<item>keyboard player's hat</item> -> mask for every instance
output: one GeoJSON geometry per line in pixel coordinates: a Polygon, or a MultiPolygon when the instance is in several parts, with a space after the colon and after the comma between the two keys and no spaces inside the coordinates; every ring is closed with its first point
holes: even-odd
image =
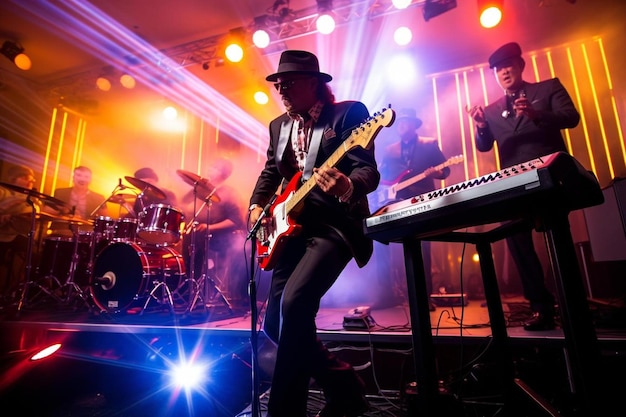
{"type": "Polygon", "coordinates": [[[398,111],[397,116],[398,121],[403,120],[409,120],[413,122],[414,122],[416,131],[422,124],[422,120],[417,117],[416,118],[416,113],[415,109],[409,108],[403,108],[398,111]]]}
{"type": "Polygon", "coordinates": [[[521,48],[519,44],[515,42],[511,42],[506,44],[505,44],[500,47],[490,55],[488,60],[490,69],[492,69],[499,64],[512,59],[517,58],[521,58],[522,52],[521,48]]]}

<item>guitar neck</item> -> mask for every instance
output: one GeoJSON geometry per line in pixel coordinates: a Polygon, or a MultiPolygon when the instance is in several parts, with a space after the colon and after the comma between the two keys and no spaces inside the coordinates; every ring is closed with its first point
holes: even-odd
{"type": "MultiPolygon", "coordinates": [[[[299,208],[303,201],[316,185],[313,175],[308,180],[303,183],[294,193],[291,199],[286,202],[286,212],[289,213],[299,208]]],[[[324,166],[335,167],[343,157],[347,151],[344,144],[336,149],[326,161],[325,160],[324,166]]]]}

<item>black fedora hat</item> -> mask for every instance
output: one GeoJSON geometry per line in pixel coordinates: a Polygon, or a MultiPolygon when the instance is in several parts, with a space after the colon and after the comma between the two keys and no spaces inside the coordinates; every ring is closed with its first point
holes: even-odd
{"type": "Polygon", "coordinates": [[[326,82],[332,81],[332,77],[328,74],[320,72],[318,59],[315,55],[307,51],[293,50],[286,50],[281,55],[278,67],[277,72],[266,77],[266,81],[276,81],[281,75],[291,73],[304,73],[316,76],[326,82]]]}
{"type": "Polygon", "coordinates": [[[398,111],[397,115],[397,119],[400,120],[404,119],[405,120],[409,120],[415,123],[415,129],[418,129],[422,124],[422,120],[416,117],[416,113],[415,109],[409,108],[403,108],[398,111]]]}

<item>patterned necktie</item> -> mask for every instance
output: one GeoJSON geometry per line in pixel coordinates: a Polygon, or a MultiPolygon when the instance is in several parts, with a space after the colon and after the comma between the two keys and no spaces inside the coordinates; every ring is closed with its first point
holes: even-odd
{"type": "Polygon", "coordinates": [[[292,145],[297,164],[300,171],[304,171],[305,162],[307,154],[307,139],[305,130],[304,125],[304,120],[302,117],[298,116],[293,125],[298,128],[293,136],[292,134],[292,145]]]}

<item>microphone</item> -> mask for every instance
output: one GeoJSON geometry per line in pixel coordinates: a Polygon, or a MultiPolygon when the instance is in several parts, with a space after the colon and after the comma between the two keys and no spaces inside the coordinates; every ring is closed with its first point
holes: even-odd
{"type": "Polygon", "coordinates": [[[127,189],[128,187],[122,184],[122,178],[119,178],[118,188],[121,190],[127,189]]]}
{"type": "Polygon", "coordinates": [[[252,238],[253,235],[257,232],[261,225],[262,221],[269,213],[269,211],[272,205],[275,201],[278,195],[274,194],[272,198],[263,209],[262,213],[261,214],[252,228],[249,232],[246,238],[246,241],[252,238]]]}

